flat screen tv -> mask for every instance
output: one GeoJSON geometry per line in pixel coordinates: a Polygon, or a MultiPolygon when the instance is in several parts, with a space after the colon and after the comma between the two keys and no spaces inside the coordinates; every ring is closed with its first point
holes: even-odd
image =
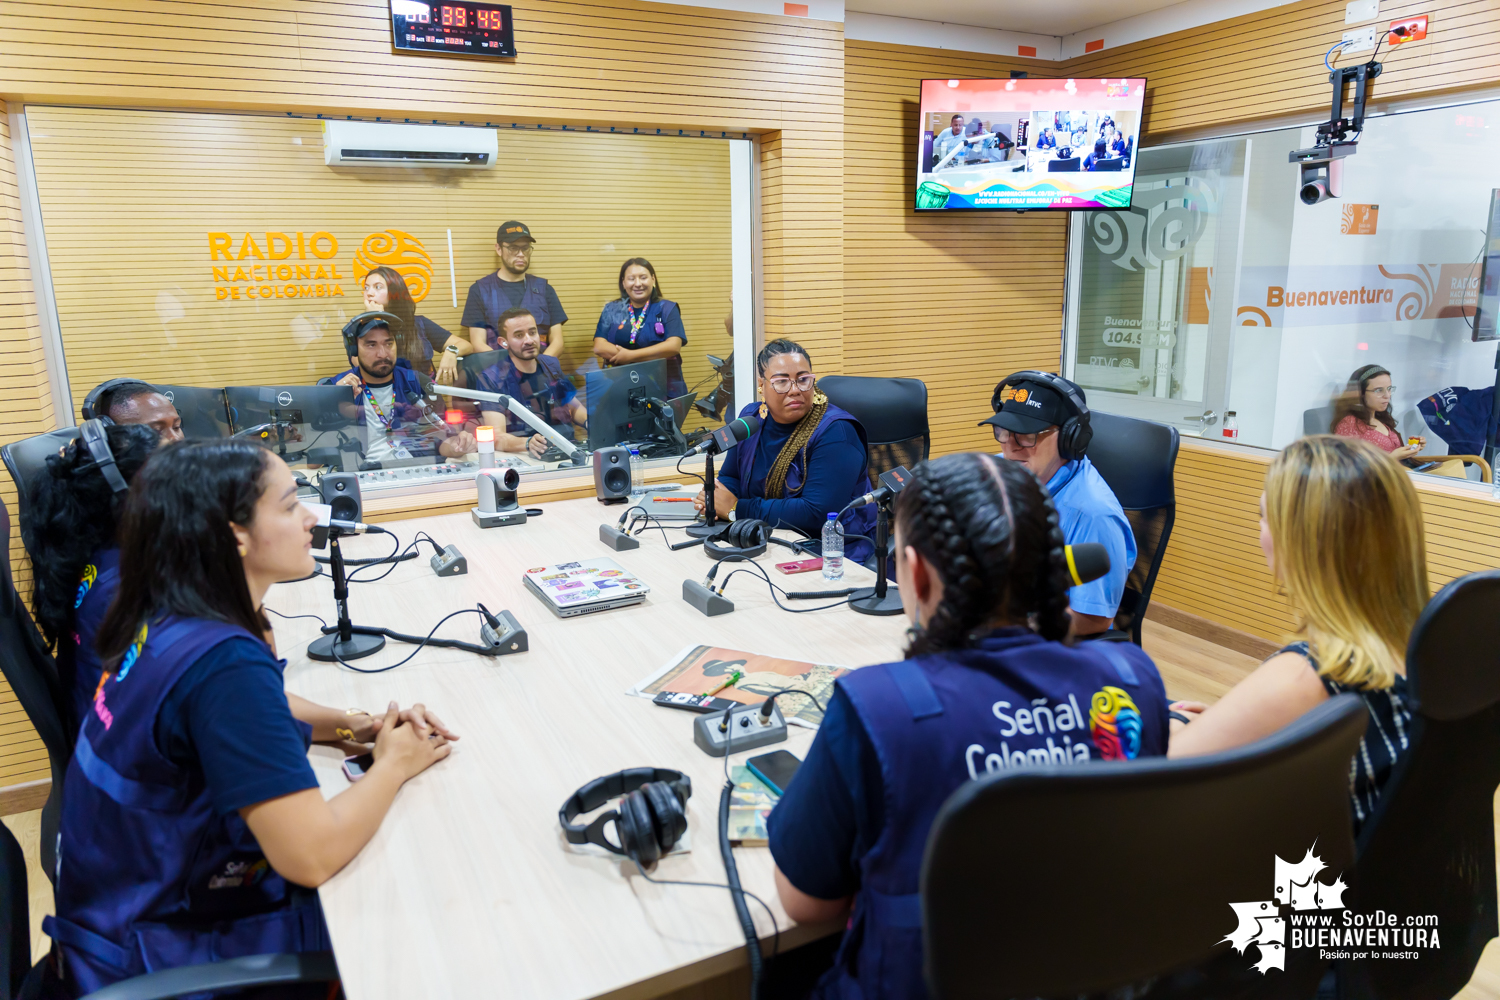
{"type": "Polygon", "coordinates": [[[1141,78],[1085,79],[1023,79],[995,80],[923,80],[921,85],[915,209],[919,211],[986,210],[1065,210],[1124,209],[1130,204],[1146,80],[1141,78]]]}

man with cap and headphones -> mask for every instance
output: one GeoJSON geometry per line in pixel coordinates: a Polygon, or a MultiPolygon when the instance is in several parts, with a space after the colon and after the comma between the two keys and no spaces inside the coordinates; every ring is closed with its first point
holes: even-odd
{"type": "Polygon", "coordinates": [[[1082,639],[1113,629],[1128,574],[1136,561],[1137,549],[1131,526],[1111,489],[1085,454],[1093,432],[1083,390],[1074,383],[1050,373],[1029,370],[1013,373],[998,385],[992,398],[993,416],[979,423],[991,425],[1004,458],[1025,464],[1046,487],[1052,498],[1066,542],[1071,545],[1092,542],[1104,544],[1110,556],[1110,572],[1096,581],[1069,589],[1069,599],[1075,634],[1082,639]]]}
{"type": "Polygon", "coordinates": [[[477,449],[476,441],[470,432],[450,428],[425,405],[420,377],[411,368],[397,365],[398,349],[392,327],[399,328],[400,319],[389,313],[375,312],[358,315],[345,326],[343,334],[351,366],[346,372],[322,380],[322,384],[348,385],[356,390],[357,419],[366,429],[364,461],[374,463],[430,455],[434,450],[444,458],[459,458],[477,449]]]}
{"type": "Polygon", "coordinates": [[[496,251],[500,265],[497,271],[480,278],[470,286],[461,320],[466,328],[476,351],[504,350],[505,346],[500,340],[499,316],[511,309],[525,309],[535,317],[544,337],[546,355],[556,357],[561,354],[564,342],[563,327],[568,318],[555,291],[546,280],[528,272],[532,253],[536,241],[524,223],[512,220],[502,224],[497,231],[496,251]]]}

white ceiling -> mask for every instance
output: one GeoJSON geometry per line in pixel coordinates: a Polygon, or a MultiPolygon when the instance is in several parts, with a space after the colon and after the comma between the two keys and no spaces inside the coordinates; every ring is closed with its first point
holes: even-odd
{"type": "Polygon", "coordinates": [[[845,0],[845,10],[967,25],[1054,36],[1062,36],[1174,5],[1182,0],[1053,0],[1041,4],[1033,0],[926,0],[916,13],[910,3],[903,0],[845,0]]]}

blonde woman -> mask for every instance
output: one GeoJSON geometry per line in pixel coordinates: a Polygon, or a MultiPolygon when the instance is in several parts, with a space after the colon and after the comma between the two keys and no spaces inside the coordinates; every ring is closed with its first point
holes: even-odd
{"type": "Polygon", "coordinates": [[[1333,695],[1351,690],[1364,698],[1371,716],[1350,774],[1356,830],[1372,812],[1395,761],[1408,748],[1411,716],[1404,673],[1404,656],[1410,632],[1429,594],[1423,529],[1417,495],[1404,468],[1369,442],[1319,434],[1292,443],[1271,463],[1261,501],[1260,541],[1269,566],[1302,618],[1296,640],[1278,651],[1210,708],[1194,703],[1178,702],[1172,709],[1195,717],[1187,726],[1175,722],[1168,755],[1182,757],[1234,748],[1271,734],[1333,695]]]}

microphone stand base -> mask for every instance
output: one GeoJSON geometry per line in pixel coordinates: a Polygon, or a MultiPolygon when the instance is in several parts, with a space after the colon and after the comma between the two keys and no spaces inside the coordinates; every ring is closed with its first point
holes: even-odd
{"type": "Polygon", "coordinates": [[[876,596],[875,587],[867,587],[856,590],[849,600],[849,607],[857,613],[876,616],[890,616],[900,614],[904,611],[899,593],[893,583],[889,584],[884,596],[876,596]]]}
{"type": "Polygon", "coordinates": [[[336,632],[313,641],[308,647],[307,653],[310,659],[327,662],[333,662],[337,659],[347,661],[372,655],[384,647],[386,640],[384,636],[364,634],[357,632],[346,642],[341,642],[336,632]]]}
{"type": "Polygon", "coordinates": [[[700,522],[691,524],[686,527],[685,532],[689,537],[698,538],[705,538],[717,534],[725,529],[730,522],[723,520],[716,520],[714,524],[710,525],[700,522]]]}

